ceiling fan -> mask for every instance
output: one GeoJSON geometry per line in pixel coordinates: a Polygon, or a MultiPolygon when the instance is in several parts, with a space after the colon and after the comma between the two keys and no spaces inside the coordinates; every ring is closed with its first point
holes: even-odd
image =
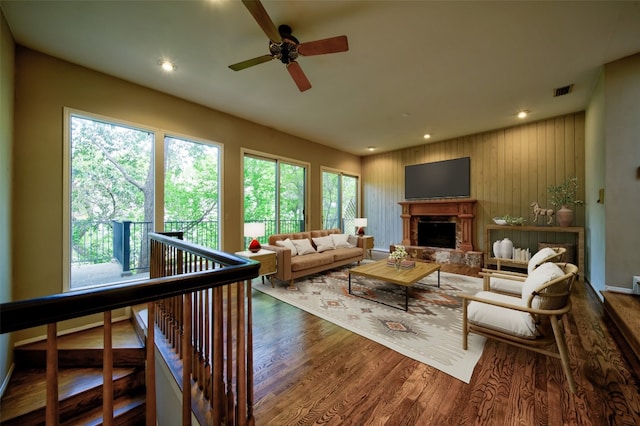
{"type": "Polygon", "coordinates": [[[291,26],[281,24],[277,29],[259,0],[241,0],[245,6],[269,38],[269,54],[264,55],[237,63],[228,67],[235,71],[239,71],[274,59],[278,59],[285,64],[288,71],[301,92],[310,89],[311,85],[299,64],[295,61],[299,55],[310,56],[348,51],[348,41],[345,35],[303,43],[299,42],[292,34],[291,26]]]}

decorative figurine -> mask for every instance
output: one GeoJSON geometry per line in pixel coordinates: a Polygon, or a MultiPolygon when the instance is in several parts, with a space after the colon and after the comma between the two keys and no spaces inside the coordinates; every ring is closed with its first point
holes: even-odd
{"type": "Polygon", "coordinates": [[[551,224],[553,222],[554,210],[552,209],[547,209],[541,208],[538,204],[538,202],[533,202],[530,207],[533,207],[534,218],[533,222],[537,223],[538,216],[547,216],[548,218],[547,224],[551,224]]]}

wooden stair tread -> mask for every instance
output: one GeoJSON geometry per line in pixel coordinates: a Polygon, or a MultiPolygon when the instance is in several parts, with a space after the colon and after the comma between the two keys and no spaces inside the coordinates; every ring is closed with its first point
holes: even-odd
{"type": "MultiPolygon", "coordinates": [[[[146,402],[144,393],[132,397],[126,396],[115,399],[113,409],[114,425],[125,424],[130,426],[145,423],[145,416],[146,402]]],[[[103,424],[102,407],[100,406],[88,412],[69,421],[63,423],[63,426],[95,426],[103,424]]]]}
{"type": "MultiPolygon", "coordinates": [[[[103,327],[99,326],[67,335],[59,336],[57,345],[59,349],[103,349],[103,327]]],[[[113,348],[143,348],[144,346],[137,334],[130,320],[123,320],[112,324],[112,342],[113,348]]],[[[46,349],[46,340],[42,340],[17,347],[16,350],[46,349]]]]}
{"type": "Polygon", "coordinates": [[[638,312],[640,312],[640,296],[606,291],[601,293],[604,298],[604,311],[611,319],[626,342],[634,352],[637,359],[640,360],[640,321],[638,321],[638,312]]]}
{"type": "MultiPolygon", "coordinates": [[[[3,397],[0,412],[0,418],[2,422],[39,410],[44,410],[46,399],[46,372],[42,369],[29,369],[27,370],[17,370],[12,376],[10,383],[3,397]]],[[[103,373],[101,368],[78,368],[76,369],[60,369],[58,377],[59,387],[59,401],[63,401],[97,388],[101,388],[103,381],[103,373]]],[[[114,382],[126,378],[131,375],[139,374],[139,369],[133,368],[114,368],[113,375],[114,382]]]]}
{"type": "MultiPolygon", "coordinates": [[[[104,330],[102,326],[59,337],[58,342],[58,368],[95,367],[101,367],[103,363],[103,334],[104,330]]],[[[133,324],[128,319],[113,324],[112,328],[113,336],[113,367],[135,367],[144,365],[145,348],[133,324]]],[[[15,348],[15,363],[18,368],[44,368],[46,364],[46,341],[38,341],[15,348]]]]}

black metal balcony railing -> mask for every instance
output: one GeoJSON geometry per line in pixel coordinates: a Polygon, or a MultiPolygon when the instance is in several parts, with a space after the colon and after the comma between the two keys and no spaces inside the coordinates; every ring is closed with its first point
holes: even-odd
{"type": "MultiPolygon", "coordinates": [[[[153,230],[152,222],[120,221],[72,221],[72,263],[78,265],[107,263],[114,259],[121,263],[123,273],[133,271],[140,272],[149,271],[149,241],[148,236],[153,230]]],[[[219,249],[219,221],[166,221],[164,225],[164,232],[182,232],[185,240],[208,248],[219,249]]],[[[285,233],[300,232],[304,230],[304,220],[290,220],[280,221],[279,231],[276,231],[276,220],[260,220],[265,226],[265,236],[258,239],[262,243],[266,243],[268,236],[278,232],[285,233]]]]}

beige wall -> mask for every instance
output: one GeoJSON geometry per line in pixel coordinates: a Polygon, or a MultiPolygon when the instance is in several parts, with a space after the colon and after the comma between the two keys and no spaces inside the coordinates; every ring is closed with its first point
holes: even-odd
{"type": "MultiPolygon", "coordinates": [[[[12,204],[11,192],[13,120],[14,66],[14,55],[15,45],[3,14],[0,11],[0,227],[1,231],[0,236],[0,303],[12,301],[11,272],[12,251],[11,246],[12,233],[11,218],[11,208],[12,204]]],[[[13,359],[11,335],[0,335],[0,386],[3,386],[13,359]]]]}
{"type": "Polygon", "coordinates": [[[310,228],[319,228],[321,223],[320,168],[325,166],[360,175],[360,158],[234,117],[18,46],[16,50],[16,82],[14,164],[15,180],[14,225],[13,296],[16,300],[62,292],[63,260],[62,256],[63,172],[63,108],[68,107],[224,144],[222,249],[231,252],[241,250],[243,242],[240,211],[242,190],[241,148],[247,148],[310,163],[310,206],[308,219],[310,228]]]}
{"type": "MultiPolygon", "coordinates": [[[[484,225],[491,223],[493,217],[507,214],[518,217],[522,215],[531,225],[533,220],[530,204],[537,200],[542,207],[547,206],[547,186],[554,184],[559,184],[568,177],[577,176],[580,183],[579,198],[589,203],[596,201],[589,197],[585,200],[584,184],[585,178],[584,160],[585,156],[585,116],[582,112],[488,132],[366,157],[363,160],[364,213],[368,220],[367,232],[374,235],[376,248],[388,249],[389,244],[398,243],[402,237],[399,201],[404,200],[404,167],[408,165],[470,156],[471,160],[471,197],[478,200],[474,225],[474,249],[485,251],[484,225]]],[[[548,241],[550,234],[515,233],[510,236],[519,247],[529,247],[536,250],[538,242],[548,241]]],[[[585,226],[584,207],[578,206],[575,210],[574,226],[585,226]]],[[[552,236],[554,242],[573,242],[574,234],[552,236]]]]}
{"type": "Polygon", "coordinates": [[[605,205],[606,229],[605,238],[606,286],[632,288],[632,277],[640,274],[640,229],[638,209],[640,205],[640,53],[605,65],[604,95],[605,151],[605,188],[606,192],[605,205]]]}

